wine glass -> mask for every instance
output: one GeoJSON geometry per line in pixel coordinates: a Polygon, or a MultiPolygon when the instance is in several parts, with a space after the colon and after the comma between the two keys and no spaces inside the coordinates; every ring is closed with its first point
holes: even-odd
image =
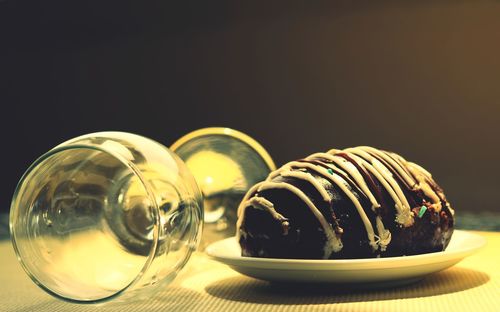
{"type": "Polygon", "coordinates": [[[116,132],[101,132],[81,136],[58,145],[35,161],[20,180],[12,201],[10,216],[11,238],[18,258],[25,270],[34,282],[49,293],[61,299],[76,302],[102,302],[114,298],[140,297],[171,282],[188,260],[200,241],[203,222],[203,200],[199,189],[192,175],[178,156],[159,143],[144,137],[128,133],[116,132]]]}

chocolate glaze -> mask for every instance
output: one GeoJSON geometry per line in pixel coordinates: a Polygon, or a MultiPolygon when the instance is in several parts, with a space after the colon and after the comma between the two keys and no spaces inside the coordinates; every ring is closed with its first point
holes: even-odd
{"type": "MultiPolygon", "coordinates": [[[[381,206],[375,209],[367,196],[363,192],[351,173],[336,166],[326,158],[316,157],[298,160],[298,162],[312,164],[323,170],[331,169],[333,173],[345,180],[345,184],[362,206],[362,210],[372,225],[377,239],[379,230],[375,225],[378,217],[391,235],[386,248],[374,248],[367,235],[367,230],[360,213],[356,208],[352,199],[339,186],[310,168],[300,167],[286,167],[283,172],[298,171],[310,174],[319,184],[300,178],[271,173],[269,181],[291,185],[301,190],[320,212],[341,243],[340,249],[325,255],[325,250],[328,240],[325,228],[300,196],[286,189],[280,188],[271,188],[260,191],[258,185],[248,193],[239,209],[238,234],[243,256],[281,258],[316,259],[326,258],[333,259],[383,257],[419,254],[444,250],[450,241],[453,232],[454,220],[453,212],[440,188],[431,177],[426,177],[425,181],[438,196],[442,204],[439,210],[417,185],[410,186],[392,165],[377,155],[370,154],[385,166],[399,186],[411,207],[409,212],[414,220],[408,225],[396,221],[396,203],[384,185],[351,154],[340,151],[330,154],[336,157],[340,157],[351,163],[363,178],[368,188],[381,206]],[[272,204],[272,209],[282,217],[276,218],[268,210],[252,205],[244,206],[248,199],[258,196],[264,198],[272,204]],[[318,184],[324,189],[331,200],[326,202],[318,189],[318,184]],[[420,211],[425,204],[425,212],[419,217],[420,211]]],[[[414,174],[407,167],[412,164],[392,156],[389,152],[385,152],[411,177],[418,181],[414,174]]]]}

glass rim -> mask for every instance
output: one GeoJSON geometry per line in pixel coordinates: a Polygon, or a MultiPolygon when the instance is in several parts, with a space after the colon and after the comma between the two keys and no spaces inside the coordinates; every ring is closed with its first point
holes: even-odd
{"type": "Polygon", "coordinates": [[[175,152],[185,144],[196,138],[207,136],[218,135],[223,136],[227,136],[237,140],[243,143],[255,151],[260,157],[264,162],[271,172],[272,171],[276,170],[276,165],[270,155],[267,151],[260,143],[250,136],[240,131],[227,127],[207,127],[199,129],[190,132],[184,135],[175,141],[170,147],[171,150],[175,152]]]}
{"type": "Polygon", "coordinates": [[[137,284],[150,267],[153,261],[158,248],[160,223],[159,208],[158,204],[153,194],[152,188],[150,184],[145,178],[141,171],[133,162],[128,160],[118,153],[102,147],[94,145],[77,143],[68,143],[64,142],[59,145],[39,156],[28,168],[23,174],[17,184],[11,201],[9,217],[9,230],[11,237],[11,241],[17,258],[23,269],[34,283],[51,295],[64,301],[73,303],[88,304],[103,303],[122,295],[129,289],[137,284]],[[20,256],[19,247],[18,249],[13,223],[14,209],[18,200],[20,188],[26,180],[27,176],[39,165],[52,156],[65,151],[74,149],[88,149],[98,151],[107,154],[116,159],[130,170],[139,180],[143,186],[147,196],[152,204],[152,211],[154,219],[153,232],[153,240],[152,245],[145,261],[141,269],[136,275],[132,281],[114,293],[108,296],[91,300],[82,300],[70,298],[57,293],[46,286],[35,277],[20,256]]]}

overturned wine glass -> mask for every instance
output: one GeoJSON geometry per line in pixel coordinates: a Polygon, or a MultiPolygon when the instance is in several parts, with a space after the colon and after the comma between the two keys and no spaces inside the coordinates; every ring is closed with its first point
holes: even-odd
{"type": "Polygon", "coordinates": [[[187,134],[174,143],[171,148],[185,163],[194,176],[202,192],[204,200],[204,223],[205,228],[201,243],[202,248],[209,243],[217,241],[235,234],[237,217],[237,207],[249,188],[258,182],[264,180],[271,171],[276,169],[274,162],[267,152],[257,141],[245,134],[234,129],[213,127],[200,129],[187,134]]]}
{"type": "Polygon", "coordinates": [[[122,132],[99,132],[78,137],[60,144],[37,159],[28,169],[19,182],[13,197],[10,213],[10,225],[11,237],[16,254],[25,271],[36,284],[55,297],[76,303],[99,303],[118,298],[122,301],[147,297],[155,290],[168,285],[185,265],[201,241],[204,215],[208,216],[207,224],[220,224],[204,232],[208,242],[234,234],[229,226],[223,229],[220,222],[234,223],[238,198],[256,180],[263,179],[274,166],[267,153],[258,144],[237,131],[225,128],[209,128],[193,132],[182,138],[173,146],[186,163],[173,152],[159,143],[141,136],[122,132]],[[238,159],[248,159],[247,153],[255,158],[253,174],[248,173],[248,165],[238,159]],[[233,172],[229,168],[238,169],[241,176],[236,175],[227,180],[233,172]],[[238,150],[236,140],[242,144],[238,150]],[[228,174],[217,175],[220,171],[228,174]]]}

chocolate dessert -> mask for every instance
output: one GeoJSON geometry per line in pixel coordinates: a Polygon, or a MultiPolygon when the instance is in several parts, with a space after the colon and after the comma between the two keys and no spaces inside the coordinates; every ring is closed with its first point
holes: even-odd
{"type": "Polygon", "coordinates": [[[450,241],[454,223],[454,212],[441,189],[428,171],[394,153],[380,150],[370,147],[361,146],[342,150],[331,150],[326,153],[315,153],[304,159],[290,162],[270,174],[266,180],[255,185],[247,192],[238,209],[237,236],[244,256],[255,257],[303,259],[346,259],[401,256],[443,251],[450,241]]]}

